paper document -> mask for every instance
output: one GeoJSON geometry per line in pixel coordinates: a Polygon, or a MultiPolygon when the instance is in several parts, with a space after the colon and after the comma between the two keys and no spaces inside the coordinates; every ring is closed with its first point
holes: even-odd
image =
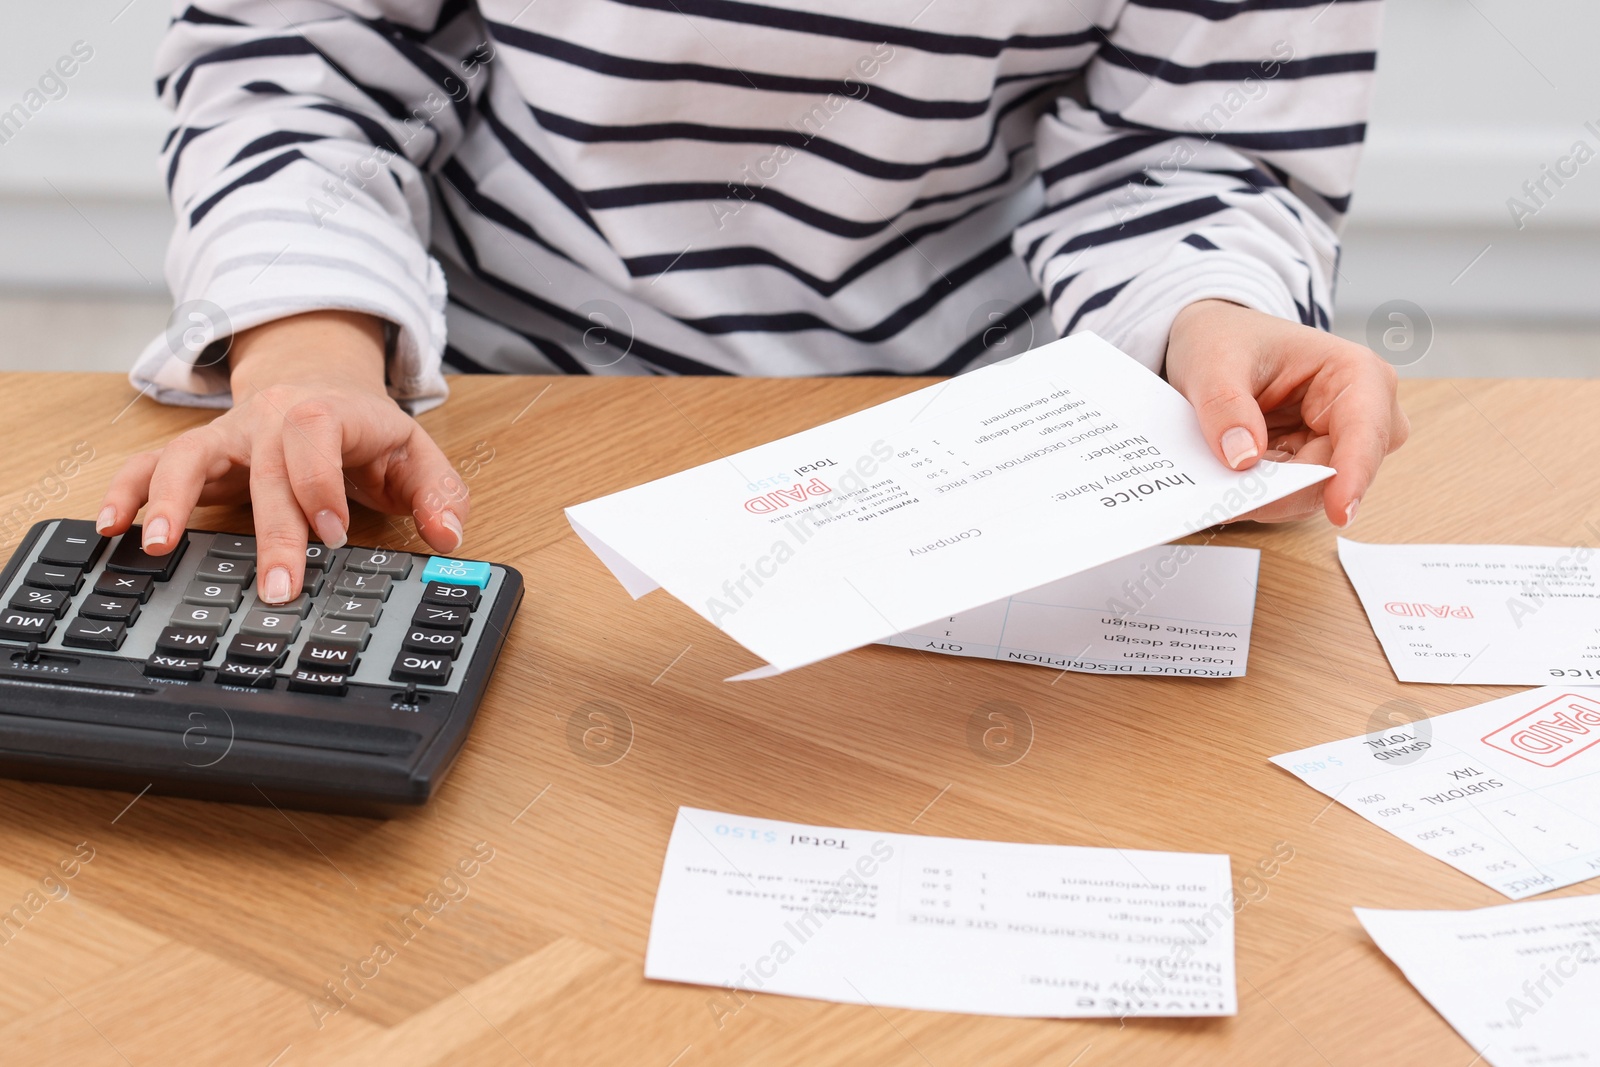
{"type": "Polygon", "coordinates": [[[1389,724],[1369,734],[1274,757],[1271,761],[1393,834],[1516,900],[1600,876],[1600,690],[1546,687],[1439,716],[1389,724]]]}
{"type": "Polygon", "coordinates": [[[993,842],[820,827],[680,807],[668,847],[651,924],[645,971],[648,978],[721,987],[706,1002],[720,1024],[748,1001],[740,989],[881,1006],[997,1015],[1052,1017],[1233,1015],[1236,1011],[1232,893],[1229,856],[993,842]]]}
{"type": "Polygon", "coordinates": [[[1263,462],[1248,472],[1233,472],[1211,454],[1190,405],[1159,377],[1093,335],[1076,335],[804,432],[566,510],[574,529],[635,597],[661,586],[770,664],[739,677],[758,677],[793,669],[1019,593],[1231,518],[1332,476],[1331,468],[1263,462]]]}
{"type": "Polygon", "coordinates": [[[1491,1067],[1541,1067],[1600,1063],[1600,929],[1600,896],[1584,896],[1459,911],[1354,910],[1374,941],[1422,995],[1491,1067]]]}
{"type": "Polygon", "coordinates": [[[1217,546],[1162,545],[972,610],[952,615],[882,643],[922,651],[1039,665],[1059,670],[1132,676],[1237,677],[1246,673],[1260,555],[1259,550],[1217,546]]]}
{"type": "Polygon", "coordinates": [[[1381,545],[1339,540],[1339,556],[1399,681],[1487,685],[1600,684],[1600,555],[1595,549],[1491,545],[1381,545]]]}

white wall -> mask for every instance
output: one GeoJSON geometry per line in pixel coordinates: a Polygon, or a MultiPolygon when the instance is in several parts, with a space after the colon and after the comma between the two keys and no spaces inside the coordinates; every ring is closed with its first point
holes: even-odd
{"type": "MultiPolygon", "coordinates": [[[[1342,328],[1357,331],[1370,309],[1390,299],[1411,299],[1437,317],[1600,319],[1600,158],[1583,169],[1519,232],[1505,202],[1582,139],[1600,151],[1600,134],[1584,129],[1590,119],[1600,131],[1600,64],[1595,64],[1593,42],[1600,37],[1600,4],[1586,0],[1390,0],[1374,124],[1348,236],[1340,292],[1342,328]]],[[[48,102],[17,136],[0,146],[0,287],[162,291],[161,258],[169,216],[155,159],[166,117],[152,97],[151,58],[168,16],[168,0],[84,0],[72,4],[12,3],[0,45],[0,110],[11,106],[78,39],[94,48],[94,55],[69,82],[66,97],[48,102]]]]}

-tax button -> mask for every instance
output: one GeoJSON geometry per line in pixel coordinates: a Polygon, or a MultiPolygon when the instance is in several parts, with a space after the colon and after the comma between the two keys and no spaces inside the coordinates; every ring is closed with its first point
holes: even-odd
{"type": "Polygon", "coordinates": [[[459,585],[472,585],[482,588],[487,586],[490,576],[490,564],[485,562],[457,560],[441,557],[430,557],[424,567],[421,577],[424,582],[441,582],[459,585]]]}

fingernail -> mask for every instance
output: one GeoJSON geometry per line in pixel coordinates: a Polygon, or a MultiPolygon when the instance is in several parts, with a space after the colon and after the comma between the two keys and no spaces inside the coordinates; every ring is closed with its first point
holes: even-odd
{"type": "Polygon", "coordinates": [[[446,509],[440,512],[439,519],[440,523],[448,529],[454,536],[454,542],[446,551],[453,551],[459,547],[463,539],[463,528],[459,519],[452,510],[446,509]]]}
{"type": "Polygon", "coordinates": [[[280,565],[270,569],[265,576],[260,589],[260,597],[263,601],[274,604],[286,603],[290,598],[291,580],[288,570],[280,565]]]}
{"type": "Polygon", "coordinates": [[[100,511],[95,524],[98,532],[104,533],[116,522],[117,512],[114,505],[107,504],[100,511]]]}
{"type": "Polygon", "coordinates": [[[1255,440],[1250,431],[1243,427],[1232,427],[1222,435],[1221,444],[1226,461],[1231,468],[1237,469],[1244,463],[1257,457],[1259,453],[1255,440]]]}
{"type": "Polygon", "coordinates": [[[1348,528],[1353,524],[1356,518],[1360,500],[1358,497],[1350,503],[1346,510],[1344,522],[1340,526],[1341,529],[1348,528]]]}
{"type": "Polygon", "coordinates": [[[169,539],[170,523],[163,517],[158,517],[149,521],[144,525],[142,539],[143,547],[147,548],[164,546],[169,539]]]}
{"type": "Polygon", "coordinates": [[[347,539],[347,531],[336,514],[327,508],[316,513],[313,519],[313,526],[320,540],[330,549],[336,549],[344,546],[347,539]]]}
{"type": "Polygon", "coordinates": [[[1262,459],[1277,462],[1284,462],[1294,458],[1294,453],[1289,451],[1276,449],[1270,449],[1262,455],[1262,459]]]}

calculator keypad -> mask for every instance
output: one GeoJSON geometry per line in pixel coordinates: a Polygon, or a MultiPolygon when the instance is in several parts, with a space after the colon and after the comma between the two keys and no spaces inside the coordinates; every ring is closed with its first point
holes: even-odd
{"type": "Polygon", "coordinates": [[[472,622],[500,589],[498,571],[487,564],[371,548],[308,545],[304,591],[288,604],[264,605],[256,594],[255,538],[189,530],[165,556],[143,551],[139,526],[114,539],[97,534],[90,522],[58,521],[0,595],[0,639],[115,654],[135,660],[146,677],[167,682],[209,682],[246,689],[271,689],[281,680],[290,691],[340,696],[353,684],[386,686],[409,692],[420,686],[455,690],[479,639],[472,622]]]}

